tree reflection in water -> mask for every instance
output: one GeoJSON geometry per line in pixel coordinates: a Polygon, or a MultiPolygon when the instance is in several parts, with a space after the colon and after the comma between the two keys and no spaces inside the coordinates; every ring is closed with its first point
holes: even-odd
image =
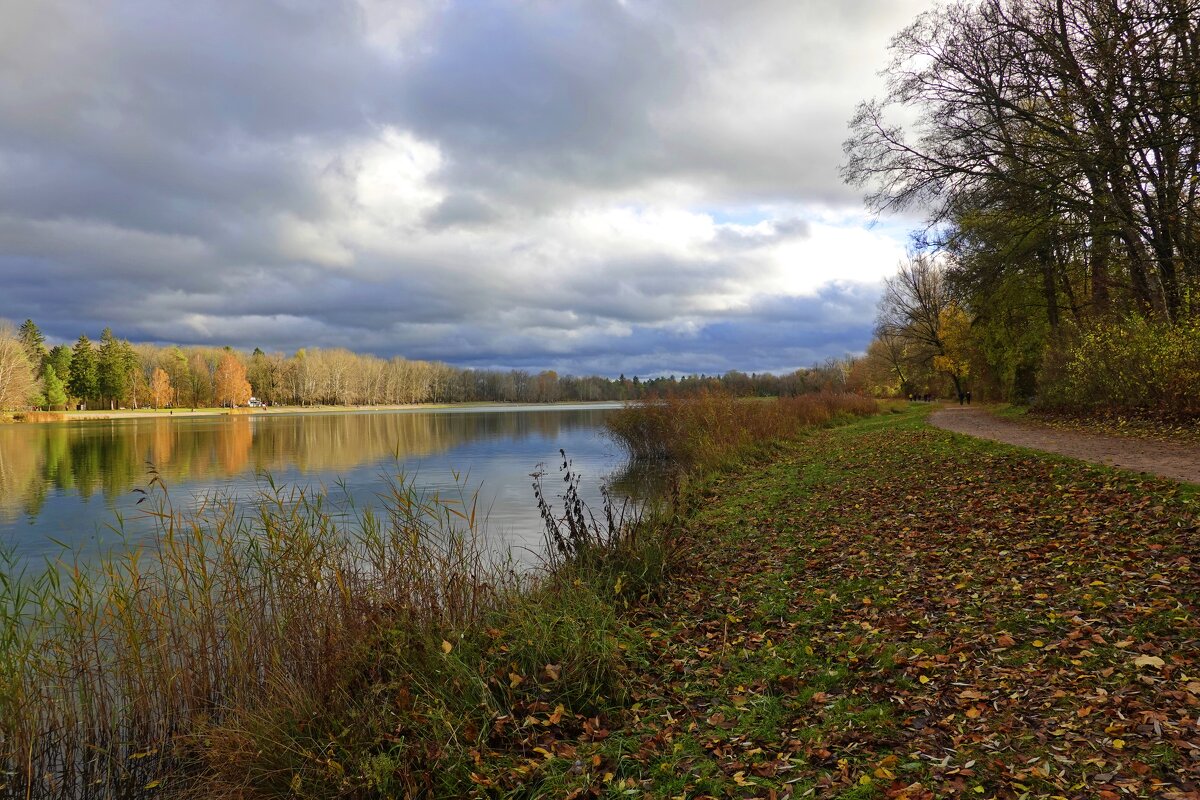
{"type": "MultiPolygon", "coordinates": [[[[443,465],[470,473],[473,481],[497,484],[494,502],[533,505],[528,495],[528,472],[573,436],[568,447],[596,450],[591,455],[617,465],[616,447],[598,438],[608,409],[544,409],[458,410],[415,412],[362,412],[130,419],[3,426],[0,430],[0,533],[9,547],[19,537],[18,550],[37,532],[40,517],[50,516],[48,504],[57,506],[54,517],[90,532],[113,522],[113,509],[132,507],[130,492],[146,483],[148,466],[152,464],[173,492],[201,493],[208,488],[227,490],[254,481],[256,475],[270,474],[279,479],[330,486],[344,477],[357,475],[361,482],[384,471],[419,469],[430,458],[461,456],[464,463],[443,465]],[[516,473],[510,478],[496,473],[501,466],[516,473]],[[96,494],[103,498],[103,504],[87,503],[96,494]]],[[[628,476],[618,479],[618,493],[641,491],[637,481],[628,476]]],[[[42,534],[70,541],[72,531],[54,530],[42,534]]],[[[586,461],[588,453],[572,453],[586,461]]]]}

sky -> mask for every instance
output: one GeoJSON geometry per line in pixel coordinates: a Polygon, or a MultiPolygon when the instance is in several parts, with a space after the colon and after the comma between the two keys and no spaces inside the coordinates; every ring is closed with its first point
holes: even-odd
{"type": "Polygon", "coordinates": [[[0,319],[34,319],[53,343],[98,335],[105,324],[130,341],[224,345],[291,352],[301,347],[334,347],[477,367],[548,369],[575,374],[784,372],[866,349],[882,282],[903,256],[912,220],[872,218],[838,175],[847,123],[858,101],[880,94],[889,38],[929,6],[928,0],[271,0],[174,3],[148,0],[0,0],[0,319]]]}

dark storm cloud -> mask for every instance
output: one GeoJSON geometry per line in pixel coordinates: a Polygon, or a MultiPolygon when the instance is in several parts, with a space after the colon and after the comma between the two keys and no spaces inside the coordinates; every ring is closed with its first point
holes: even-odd
{"type": "Polygon", "coordinates": [[[473,364],[553,365],[563,371],[662,371],[787,368],[865,346],[876,277],[853,248],[880,246],[854,216],[830,224],[856,201],[835,176],[845,121],[856,101],[872,93],[886,37],[920,10],[923,2],[619,2],[299,0],[166,4],[149,0],[0,0],[0,317],[35,319],[53,339],[68,340],[108,325],[132,339],[272,347],[342,346],[473,364]],[[829,264],[837,226],[858,236],[835,240],[857,278],[829,264]],[[794,271],[827,270],[796,284],[794,271]]]}

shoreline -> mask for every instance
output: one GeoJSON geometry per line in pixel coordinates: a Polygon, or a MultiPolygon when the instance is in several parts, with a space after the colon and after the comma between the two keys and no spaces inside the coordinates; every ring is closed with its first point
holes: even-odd
{"type": "Polygon", "coordinates": [[[505,402],[501,401],[367,405],[348,405],[284,406],[224,408],[130,409],[109,410],[8,412],[0,416],[0,422],[7,421],[16,424],[42,424],[81,421],[94,421],[128,419],[274,415],[332,413],[422,411],[481,409],[546,409],[584,407],[618,407],[626,401],[603,401],[560,401],[544,403],[505,402]]]}

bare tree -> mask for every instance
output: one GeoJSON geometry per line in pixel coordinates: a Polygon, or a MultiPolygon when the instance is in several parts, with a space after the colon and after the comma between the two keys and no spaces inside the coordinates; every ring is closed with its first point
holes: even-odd
{"type": "Polygon", "coordinates": [[[9,322],[0,320],[0,409],[18,409],[28,407],[38,390],[38,383],[25,348],[15,327],[9,322]]]}
{"type": "Polygon", "coordinates": [[[861,104],[851,124],[843,175],[849,182],[867,187],[869,203],[878,210],[916,205],[928,207],[932,225],[947,221],[953,208],[989,206],[1000,195],[1037,198],[1037,209],[1078,223],[1091,244],[1095,299],[1101,303],[1110,287],[1112,244],[1121,245],[1126,289],[1141,307],[1177,320],[1184,309],[1186,285],[1200,278],[1200,245],[1196,222],[1200,167],[1200,0],[963,0],[924,14],[893,39],[887,98],[861,104]],[[896,107],[917,113],[918,123],[911,132],[889,120],[896,107]]]}

